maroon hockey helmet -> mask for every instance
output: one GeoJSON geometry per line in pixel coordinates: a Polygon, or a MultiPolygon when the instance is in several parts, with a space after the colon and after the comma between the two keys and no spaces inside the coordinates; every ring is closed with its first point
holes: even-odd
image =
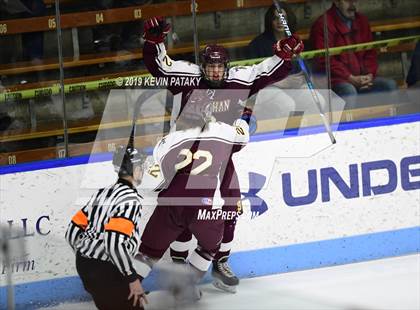
{"type": "Polygon", "coordinates": [[[229,56],[227,50],[222,46],[214,44],[210,44],[205,47],[201,54],[201,60],[203,64],[214,63],[219,63],[228,64],[229,60],[229,56]]]}
{"type": "Polygon", "coordinates": [[[222,46],[214,44],[210,44],[205,47],[201,54],[201,67],[202,73],[207,82],[208,82],[213,86],[219,86],[223,80],[227,78],[229,67],[229,56],[227,50],[222,46]],[[223,79],[219,81],[212,80],[206,73],[205,69],[207,64],[224,64],[225,68],[223,79]]]}

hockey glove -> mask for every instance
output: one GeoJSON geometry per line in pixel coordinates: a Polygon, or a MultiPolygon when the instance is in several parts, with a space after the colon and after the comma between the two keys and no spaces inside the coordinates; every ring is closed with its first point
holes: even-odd
{"type": "Polygon", "coordinates": [[[274,44],[273,47],[274,54],[283,59],[289,61],[291,61],[294,55],[298,55],[302,52],[304,48],[304,44],[297,34],[293,34],[292,36],[285,39],[283,39],[274,44]]]}
{"type": "Polygon", "coordinates": [[[144,32],[143,37],[145,40],[156,44],[164,42],[166,36],[169,32],[171,27],[169,23],[166,23],[165,19],[163,17],[157,16],[159,17],[153,17],[145,21],[144,26],[144,32]]]}
{"type": "Polygon", "coordinates": [[[253,112],[250,108],[246,107],[245,107],[242,112],[242,114],[240,118],[245,121],[246,121],[248,125],[249,124],[251,119],[252,113],[253,112]]]}
{"type": "Polygon", "coordinates": [[[244,107],[242,114],[240,118],[246,122],[248,122],[247,123],[249,127],[249,134],[252,135],[256,132],[257,128],[257,121],[256,117],[252,114],[253,112],[253,110],[252,109],[248,107],[244,107]]]}

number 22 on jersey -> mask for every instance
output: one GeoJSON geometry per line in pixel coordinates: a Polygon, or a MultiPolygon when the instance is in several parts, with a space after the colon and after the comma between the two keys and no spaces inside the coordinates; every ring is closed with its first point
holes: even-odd
{"type": "Polygon", "coordinates": [[[198,150],[194,153],[190,152],[192,151],[188,149],[182,149],[179,153],[180,156],[184,156],[185,158],[174,166],[175,170],[177,171],[187,166],[192,163],[193,160],[196,160],[204,157],[205,161],[193,169],[191,170],[190,174],[193,175],[197,175],[201,173],[211,166],[213,159],[213,158],[212,154],[208,151],[202,150],[198,150]]]}

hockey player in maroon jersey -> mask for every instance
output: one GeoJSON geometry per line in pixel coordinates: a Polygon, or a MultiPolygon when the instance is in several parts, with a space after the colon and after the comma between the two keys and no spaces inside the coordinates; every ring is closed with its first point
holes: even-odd
{"type": "MultiPolygon", "coordinates": [[[[215,202],[215,194],[219,187],[218,182],[225,169],[232,154],[242,149],[249,140],[248,125],[249,115],[245,113],[241,119],[237,119],[232,126],[222,122],[216,122],[211,115],[210,103],[206,101],[189,102],[184,108],[176,122],[176,131],[170,133],[159,141],[154,150],[153,154],[155,162],[159,164],[163,181],[157,199],[157,205],[145,228],[141,238],[142,242],[136,259],[140,261],[136,267],[138,272],[143,279],[147,277],[153,266],[182,232],[187,230],[193,233],[198,242],[198,246],[192,254],[186,267],[195,275],[193,280],[195,284],[204,276],[219,248],[222,240],[225,219],[236,217],[236,212],[228,212],[215,202]]],[[[201,296],[197,294],[196,299],[201,296]]]]}
{"type": "MultiPolygon", "coordinates": [[[[168,88],[174,95],[181,94],[181,111],[188,101],[193,101],[207,100],[210,104],[213,115],[217,120],[230,124],[236,119],[239,110],[245,109],[239,104],[266,86],[286,77],[291,69],[291,59],[303,50],[303,43],[296,34],[273,45],[273,56],[256,65],[229,68],[229,59],[227,51],[221,46],[215,45],[207,45],[201,55],[201,66],[183,61],[174,61],[167,55],[164,43],[165,38],[170,29],[170,25],[161,17],[154,17],[145,22],[144,44],[143,55],[146,66],[152,75],[156,77],[165,77],[169,80],[168,88]],[[180,83],[188,78],[192,83],[180,83]]],[[[236,218],[225,221],[222,244],[219,252],[215,257],[213,264],[212,274],[215,280],[214,284],[218,287],[233,292],[239,281],[230,268],[227,261],[231,249],[236,222],[236,218]]],[[[237,175],[231,158],[230,157],[220,187],[221,195],[225,202],[223,207],[224,211],[235,211],[241,208],[240,201],[241,197],[237,175]]],[[[192,237],[190,232],[184,231],[173,245],[171,251],[171,255],[174,260],[185,260],[188,255],[188,243],[192,237]]]]}

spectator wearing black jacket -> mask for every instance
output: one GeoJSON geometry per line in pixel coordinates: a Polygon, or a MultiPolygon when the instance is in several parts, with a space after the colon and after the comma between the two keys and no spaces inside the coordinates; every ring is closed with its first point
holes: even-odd
{"type": "MultiPolygon", "coordinates": [[[[290,74],[282,80],[273,84],[259,92],[254,111],[255,116],[260,120],[281,117],[286,117],[298,111],[303,112],[313,112],[314,103],[311,95],[309,91],[303,74],[297,61],[293,60],[290,74]]],[[[249,58],[256,58],[267,57],[272,55],[273,44],[279,40],[284,39],[286,35],[275,6],[273,5],[267,9],[265,16],[265,28],[264,32],[254,38],[248,46],[247,54],[249,58]]],[[[287,18],[289,28],[292,33],[296,33],[297,23],[297,18],[290,6],[283,1],[281,5],[283,15],[287,18]]],[[[325,105],[322,96],[319,96],[322,105],[325,105]]]]}
{"type": "MultiPolygon", "coordinates": [[[[248,54],[249,58],[271,57],[273,53],[273,46],[277,41],[285,38],[284,28],[279,19],[279,16],[274,5],[272,5],[267,11],[265,15],[265,28],[264,32],[259,35],[252,40],[248,47],[248,54]]],[[[286,3],[282,3],[282,12],[286,18],[291,32],[294,33],[296,32],[297,19],[290,6],[286,3]]],[[[294,64],[291,74],[295,73],[300,72],[300,67],[296,64],[294,64]]]]}

